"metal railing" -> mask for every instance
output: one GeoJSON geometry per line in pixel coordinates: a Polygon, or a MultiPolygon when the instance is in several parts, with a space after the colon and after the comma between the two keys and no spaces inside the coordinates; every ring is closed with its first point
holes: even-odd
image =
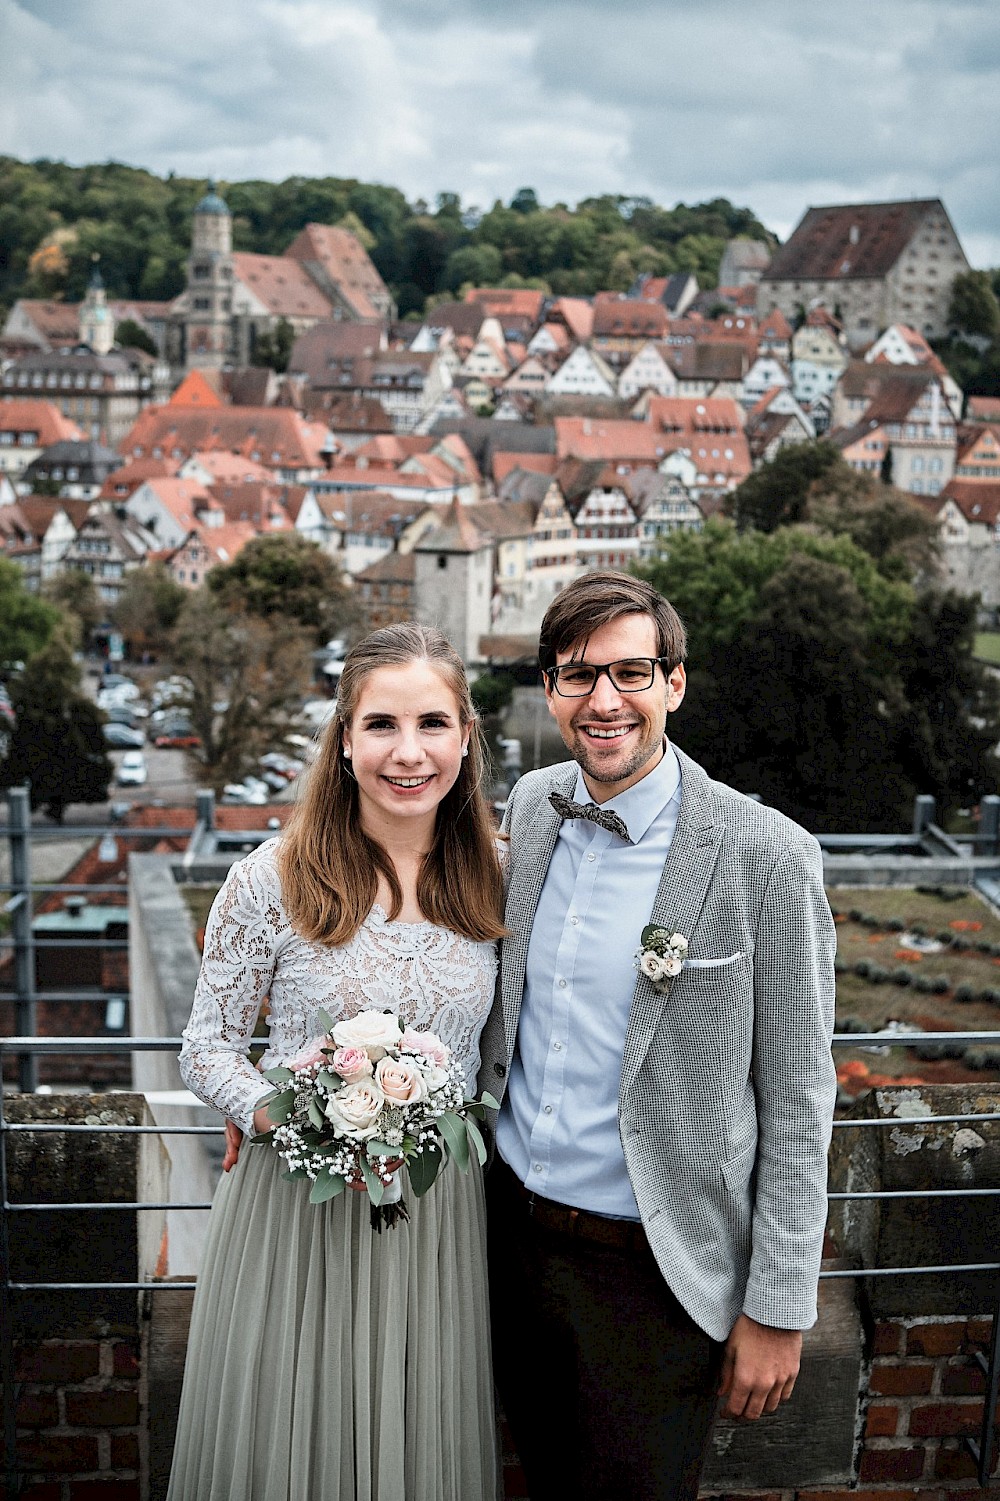
{"type": "MultiPolygon", "coordinates": [[[[166,1126],[9,1122],[0,1094],[0,1337],[2,1344],[4,1463],[9,1496],[17,1493],[16,1390],[13,1361],[13,1298],[19,1294],[75,1291],[148,1293],[194,1291],[194,1281],[122,1281],[106,1282],[14,1281],[10,1273],[10,1217],[33,1213],[122,1211],[131,1212],[208,1210],[210,1203],[159,1201],[41,1203],[9,1200],[7,1142],[14,1134],[92,1134],[219,1136],[219,1126],[166,1126]]],[[[963,1438],[976,1463],[979,1485],[985,1488],[990,1482],[996,1430],[995,1414],[1000,1393],[1000,1260],[960,1264],[822,1269],[821,1280],[855,1279],[977,1273],[991,1280],[992,1330],[989,1355],[977,1351],[973,1357],[984,1376],[986,1392],[979,1436],[963,1438]]],[[[48,1038],[0,1037],[0,1068],[6,1055],[15,1054],[70,1056],[91,1053],[177,1052],[180,1038],[48,1038]]],[[[830,1202],[914,1199],[962,1200],[1000,1197],[1000,1188],[962,1188],[950,1189],[862,1190],[831,1191],[830,1202]]],[[[1000,1120],[999,1111],[834,1121],[834,1132],[1000,1120]]],[[[838,1034],[833,1040],[834,1048],[887,1044],[884,1034],[838,1034]]],[[[942,1042],[976,1043],[996,1038],[996,1033],[964,1032],[934,1034],[942,1042]]],[[[925,1034],[894,1034],[892,1046],[914,1045],[925,1034]]]]}

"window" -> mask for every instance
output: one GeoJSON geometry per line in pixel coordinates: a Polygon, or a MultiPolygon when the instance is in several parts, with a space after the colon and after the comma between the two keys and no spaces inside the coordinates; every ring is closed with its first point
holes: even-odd
{"type": "Polygon", "coordinates": [[[439,570],[443,570],[447,569],[448,563],[447,557],[443,555],[439,555],[437,558],[437,567],[439,570]]]}
{"type": "Polygon", "coordinates": [[[924,458],[918,455],[913,457],[912,462],[912,473],[921,473],[924,468],[924,458]]]}

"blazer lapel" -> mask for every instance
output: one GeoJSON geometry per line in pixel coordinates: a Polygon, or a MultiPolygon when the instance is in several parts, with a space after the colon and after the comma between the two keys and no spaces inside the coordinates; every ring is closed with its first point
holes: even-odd
{"type": "Polygon", "coordinates": [[[556,773],[541,792],[536,808],[526,808],[519,817],[526,829],[517,857],[512,859],[506,911],[507,936],[503,939],[501,981],[505,1038],[508,1062],[513,1055],[520,1008],[524,990],[528,945],[539,899],[562,822],[548,800],[548,792],[553,791],[569,795],[576,785],[577,768],[574,762],[554,769],[556,773]]]}
{"type": "MultiPolygon", "coordinates": [[[[682,752],[676,751],[682,769],[682,799],[676,829],[664,867],[651,914],[642,921],[658,923],[689,938],[698,919],[712,879],[724,833],[723,825],[716,820],[709,782],[703,770],[682,752]]],[[[634,990],[624,1051],[621,1087],[622,1096],[635,1080],[670,994],[657,991],[650,980],[639,974],[634,990]]]]}

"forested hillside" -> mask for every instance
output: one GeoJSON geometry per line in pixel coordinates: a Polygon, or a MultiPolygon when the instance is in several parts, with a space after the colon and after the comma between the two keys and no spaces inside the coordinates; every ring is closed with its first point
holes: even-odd
{"type": "MultiPolygon", "coordinates": [[[[306,222],[347,222],[364,240],[380,273],[393,290],[402,315],[421,310],[430,296],[454,293],[467,282],[543,285],[558,294],[588,295],[603,288],[625,290],[641,271],[661,276],[678,270],[693,270],[702,286],[714,286],[725,240],[739,234],[774,242],[753,213],[721,199],[691,207],[661,208],[647,199],[604,196],[585,200],[575,207],[540,205],[532,189],[521,189],[507,206],[499,202],[484,213],[462,204],[457,193],[440,193],[435,205],[408,202],[398,189],[349,179],[292,177],[281,183],[252,181],[218,184],[234,216],[234,249],[280,254],[306,222]]],[[[206,189],[204,180],[154,174],[116,163],[75,168],[45,159],[30,163],[0,156],[0,313],[20,297],[82,298],[96,252],[110,296],[167,299],[182,290],[194,206],[206,189]]]]}

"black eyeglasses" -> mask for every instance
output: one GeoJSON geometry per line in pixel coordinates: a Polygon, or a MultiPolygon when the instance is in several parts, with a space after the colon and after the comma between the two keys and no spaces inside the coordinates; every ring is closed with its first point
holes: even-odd
{"type": "Polygon", "coordinates": [[[547,669],[547,674],[554,690],[562,697],[586,697],[593,691],[600,676],[605,673],[616,690],[623,693],[639,692],[649,688],[652,684],[657,664],[663,665],[670,661],[667,656],[649,658],[643,657],[624,659],[610,663],[597,665],[583,661],[575,661],[547,669]]]}

